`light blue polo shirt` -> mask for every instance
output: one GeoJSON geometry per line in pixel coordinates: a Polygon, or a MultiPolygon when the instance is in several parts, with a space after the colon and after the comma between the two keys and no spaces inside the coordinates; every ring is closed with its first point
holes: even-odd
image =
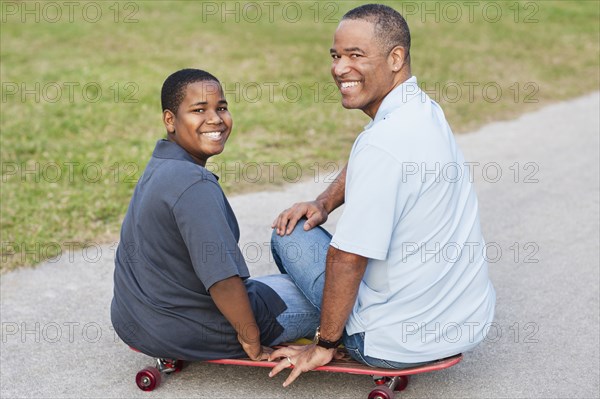
{"type": "Polygon", "coordinates": [[[369,258],[367,268],[359,289],[357,300],[346,326],[348,335],[365,332],[365,354],[375,358],[408,363],[428,361],[445,357],[472,349],[482,340],[493,319],[495,304],[495,292],[488,276],[488,267],[485,257],[485,244],[480,227],[477,199],[464,158],[456,143],[441,107],[419,89],[416,78],[412,77],[387,95],[373,120],[357,138],[351,151],[347,172],[345,194],[345,208],[336,228],[331,245],[339,249],[369,258]]]}

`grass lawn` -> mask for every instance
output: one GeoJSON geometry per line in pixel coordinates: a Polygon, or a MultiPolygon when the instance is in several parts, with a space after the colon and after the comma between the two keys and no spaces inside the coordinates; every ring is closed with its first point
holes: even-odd
{"type": "MultiPolygon", "coordinates": [[[[330,59],[328,52],[339,17],[360,2],[167,2],[157,1],[27,2],[3,1],[0,9],[1,151],[1,271],[33,264],[70,250],[115,240],[134,185],[144,168],[156,140],[164,136],[159,97],[162,82],[171,72],[184,67],[198,67],[214,73],[223,82],[234,120],[234,130],[224,153],[214,158],[209,167],[218,174],[227,194],[268,188],[313,177],[319,168],[327,174],[335,171],[349,153],[353,140],[369,119],[359,111],[343,110],[329,73],[330,59]]],[[[424,89],[441,104],[455,133],[470,131],[490,121],[510,118],[559,100],[599,90],[599,5],[598,1],[386,2],[405,14],[412,32],[412,68],[424,89]]]]}

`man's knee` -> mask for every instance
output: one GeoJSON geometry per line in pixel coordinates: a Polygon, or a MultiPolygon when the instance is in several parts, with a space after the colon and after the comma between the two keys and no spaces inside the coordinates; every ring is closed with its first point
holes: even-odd
{"type": "Polygon", "coordinates": [[[307,233],[303,230],[303,226],[306,219],[300,219],[296,225],[294,229],[289,235],[285,235],[281,236],[276,233],[276,229],[273,229],[271,239],[271,246],[273,250],[278,251],[285,246],[294,245],[293,242],[300,246],[299,242],[303,235],[307,233]]]}
{"type": "Polygon", "coordinates": [[[273,232],[271,240],[271,248],[273,253],[275,257],[281,260],[290,260],[290,258],[294,258],[299,257],[297,253],[302,251],[300,240],[298,240],[300,233],[295,230],[289,235],[281,236],[273,232]]]}

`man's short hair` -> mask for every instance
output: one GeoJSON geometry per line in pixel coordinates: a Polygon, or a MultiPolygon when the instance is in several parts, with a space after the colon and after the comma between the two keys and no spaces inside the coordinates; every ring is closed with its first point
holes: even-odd
{"type": "Polygon", "coordinates": [[[205,71],[198,69],[182,69],[172,74],[164,81],[161,92],[161,104],[163,112],[167,109],[174,113],[177,113],[178,108],[185,97],[187,85],[202,81],[214,81],[220,85],[219,80],[211,74],[205,71]]]}
{"type": "Polygon", "coordinates": [[[403,47],[406,52],[406,62],[410,66],[410,51],[411,39],[408,24],[402,15],[391,7],[380,4],[366,4],[353,9],[347,12],[342,18],[342,20],[365,20],[374,24],[374,30],[375,36],[381,46],[384,53],[389,53],[394,47],[399,46],[403,47]]]}

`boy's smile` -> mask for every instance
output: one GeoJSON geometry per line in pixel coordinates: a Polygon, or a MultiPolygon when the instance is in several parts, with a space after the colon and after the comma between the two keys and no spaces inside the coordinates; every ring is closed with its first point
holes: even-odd
{"type": "Polygon", "coordinates": [[[178,108],[176,114],[169,110],[165,110],[163,116],[164,122],[168,132],[168,139],[176,143],[186,150],[198,164],[205,166],[208,158],[222,152],[232,128],[232,117],[228,110],[226,101],[220,85],[214,81],[199,81],[187,85],[185,96],[178,108]]]}

